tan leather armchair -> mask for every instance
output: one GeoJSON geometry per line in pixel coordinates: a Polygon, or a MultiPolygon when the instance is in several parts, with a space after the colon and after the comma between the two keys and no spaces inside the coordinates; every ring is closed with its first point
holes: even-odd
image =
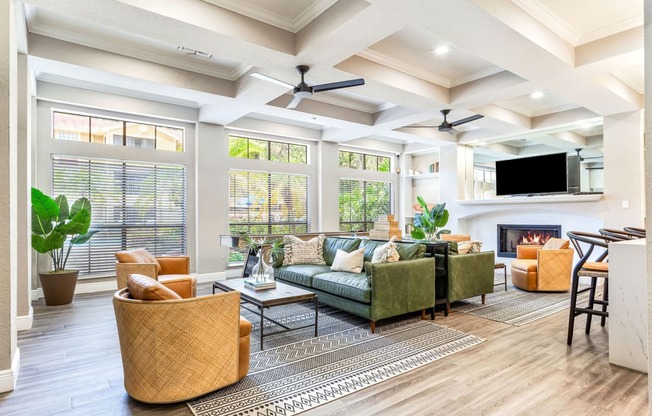
{"type": "Polygon", "coordinates": [[[166,286],[167,282],[158,282],[146,276],[136,275],[130,277],[127,288],[123,288],[114,294],[113,303],[121,349],[125,389],[130,396],[137,400],[148,403],[169,403],[189,400],[234,383],[246,376],[249,368],[250,338],[251,324],[240,316],[240,292],[230,292],[198,297],[182,298],[166,286]],[[132,280],[137,280],[138,287],[134,288],[132,280]],[[143,299],[133,299],[131,293],[143,299]]]}
{"type": "Polygon", "coordinates": [[[511,262],[511,275],[513,286],[528,291],[566,291],[570,289],[572,266],[574,251],[569,245],[569,240],[551,237],[545,245],[517,245],[517,258],[511,262]]]}
{"type": "Polygon", "coordinates": [[[117,288],[121,289],[126,287],[127,277],[132,274],[141,274],[160,281],[167,281],[171,284],[181,279],[191,278],[192,286],[192,295],[194,298],[196,291],[196,279],[189,275],[190,271],[190,263],[189,256],[163,256],[155,257],[144,249],[136,249],[122,251],[115,253],[116,261],[116,272],[117,288]]]}

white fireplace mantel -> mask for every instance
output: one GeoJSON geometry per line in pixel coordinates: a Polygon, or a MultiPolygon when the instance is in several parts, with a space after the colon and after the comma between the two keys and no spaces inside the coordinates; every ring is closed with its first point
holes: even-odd
{"type": "Polygon", "coordinates": [[[571,195],[562,194],[562,195],[530,196],[507,197],[501,198],[470,200],[456,200],[455,202],[461,205],[494,205],[517,204],[530,204],[553,203],[593,202],[598,201],[604,197],[604,194],[571,195]]]}

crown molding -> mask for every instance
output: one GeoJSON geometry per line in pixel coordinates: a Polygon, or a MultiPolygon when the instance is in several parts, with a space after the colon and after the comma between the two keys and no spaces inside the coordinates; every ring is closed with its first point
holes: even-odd
{"type": "Polygon", "coordinates": [[[451,88],[451,80],[415,66],[407,64],[401,60],[390,57],[386,55],[370,49],[365,49],[365,50],[358,52],[357,55],[363,58],[416,77],[421,79],[441,86],[447,88],[451,88]]]}
{"type": "Polygon", "coordinates": [[[631,18],[620,21],[611,25],[600,28],[580,35],[579,42],[577,46],[610,36],[616,33],[618,33],[637,27],[644,25],[644,18],[642,14],[631,18]]]}
{"type": "Polygon", "coordinates": [[[567,42],[574,46],[577,46],[581,36],[582,35],[567,24],[567,23],[554,14],[538,0],[511,0],[518,6],[544,25],[554,32],[567,42]]]}
{"type": "Polygon", "coordinates": [[[645,90],[644,85],[637,81],[635,78],[623,71],[617,71],[611,74],[640,94],[644,94],[645,90]]]}

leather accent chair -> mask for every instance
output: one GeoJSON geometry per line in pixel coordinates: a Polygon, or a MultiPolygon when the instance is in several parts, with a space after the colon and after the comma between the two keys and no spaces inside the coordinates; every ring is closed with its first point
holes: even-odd
{"type": "Polygon", "coordinates": [[[167,281],[160,282],[143,275],[131,275],[127,283],[128,287],[115,292],[113,302],[121,350],[125,389],[132,398],[147,403],[172,403],[190,400],[234,383],[246,376],[249,366],[251,324],[240,316],[240,292],[230,292],[198,297],[183,297],[167,286],[167,281]],[[132,294],[141,298],[135,300],[132,294]]]}
{"type": "Polygon", "coordinates": [[[185,281],[190,280],[192,284],[191,291],[192,298],[196,293],[196,278],[190,275],[190,261],[189,256],[161,256],[155,257],[142,247],[138,249],[121,251],[115,253],[116,262],[115,269],[116,267],[117,288],[121,289],[126,287],[127,277],[132,274],[141,274],[152,278],[159,281],[165,281],[172,285],[176,282],[182,282],[180,286],[185,286],[185,281]]]}
{"type": "Polygon", "coordinates": [[[440,234],[440,238],[443,240],[448,241],[460,242],[465,241],[469,241],[471,240],[470,235],[466,234],[440,234]]]}
{"type": "Polygon", "coordinates": [[[517,245],[517,258],[511,262],[511,275],[513,286],[528,291],[566,291],[570,289],[572,265],[574,250],[569,247],[569,240],[558,238],[551,238],[543,245],[517,245]]]}

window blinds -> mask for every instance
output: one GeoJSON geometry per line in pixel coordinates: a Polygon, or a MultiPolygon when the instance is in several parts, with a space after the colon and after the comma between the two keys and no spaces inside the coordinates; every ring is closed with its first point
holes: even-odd
{"type": "Polygon", "coordinates": [[[184,166],[110,160],[101,160],[63,156],[52,156],[53,195],[65,194],[70,204],[82,195],[90,199],[92,210],[91,229],[100,231],[85,244],[73,247],[66,268],[80,270],[80,276],[93,276],[110,275],[115,272],[115,251],[144,247],[154,255],[186,254],[186,175],[184,166]]]}
{"type": "Polygon", "coordinates": [[[392,200],[392,188],[391,183],[387,182],[373,181],[367,181],[352,179],[340,179],[339,188],[339,203],[340,231],[368,231],[373,228],[373,222],[377,219],[378,215],[387,214],[391,214],[392,200]]]}
{"type": "Polygon", "coordinates": [[[229,174],[229,221],[231,233],[244,232],[251,234],[283,234],[304,233],[309,231],[309,217],[308,210],[309,204],[308,177],[303,175],[231,170],[229,174]]]}

